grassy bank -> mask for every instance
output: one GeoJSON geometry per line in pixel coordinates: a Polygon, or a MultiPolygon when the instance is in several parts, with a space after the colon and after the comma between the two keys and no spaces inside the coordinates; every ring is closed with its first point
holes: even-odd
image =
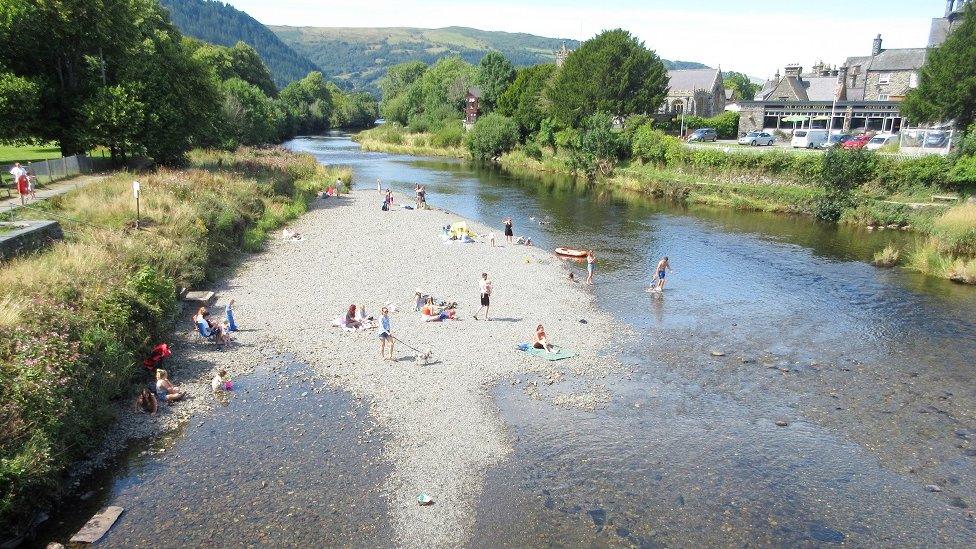
{"type": "MultiPolygon", "coordinates": [[[[817,183],[823,160],[823,154],[792,154],[781,151],[728,153],[720,149],[694,148],[664,142],[656,145],[657,162],[643,162],[639,159],[621,161],[610,176],[600,178],[597,182],[659,199],[743,210],[813,216],[825,190],[817,183]]],[[[967,283],[976,283],[976,218],[971,205],[931,204],[932,196],[961,190],[949,179],[953,163],[944,157],[934,156],[904,161],[876,156],[871,176],[854,190],[851,202],[842,209],[839,222],[862,226],[913,231],[925,236],[915,248],[903,250],[887,250],[876,264],[886,266],[898,264],[930,275],[967,283]]],[[[355,137],[364,149],[409,154],[470,157],[467,151],[457,146],[434,147],[430,134],[412,134],[401,128],[389,127],[363,132],[355,137]]],[[[572,175],[569,158],[544,147],[530,156],[523,147],[502,155],[496,162],[503,168],[514,173],[544,173],[572,175]]]]}
{"type": "Polygon", "coordinates": [[[454,128],[447,128],[431,133],[410,133],[394,125],[383,125],[353,135],[353,140],[360,144],[362,150],[397,154],[423,156],[437,156],[463,158],[471,157],[463,144],[464,133],[454,128]]]}
{"type": "Polygon", "coordinates": [[[163,340],[173,327],[178,287],[200,287],[243,251],[260,249],[268,232],[305,211],[314,193],[339,177],[349,183],[350,172],[319,166],[312,156],[297,155],[278,149],[261,151],[248,149],[235,152],[194,152],[190,170],[165,170],[138,177],[142,184],[141,212],[144,230],[132,230],[135,209],[131,188],[132,174],[122,174],[40,204],[41,211],[20,211],[22,216],[59,218],[66,232],[66,240],[39,254],[11,261],[0,267],[0,502],[0,531],[16,532],[37,509],[49,505],[57,495],[63,474],[70,464],[97,445],[117,406],[116,399],[132,397],[134,385],[147,379],[139,363],[153,344],[163,340]]]}

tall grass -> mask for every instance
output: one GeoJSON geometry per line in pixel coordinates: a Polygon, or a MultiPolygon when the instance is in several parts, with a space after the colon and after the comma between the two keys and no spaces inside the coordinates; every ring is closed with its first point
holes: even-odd
{"type": "Polygon", "coordinates": [[[101,432],[112,418],[115,399],[129,395],[141,369],[137,366],[150,347],[170,333],[177,308],[176,288],[199,286],[243,250],[260,249],[268,232],[304,212],[315,193],[340,178],[347,187],[351,176],[349,170],[322,167],[311,157],[280,150],[243,149],[236,152],[198,151],[191,155],[191,170],[163,170],[139,177],[142,191],[140,213],[142,230],[134,230],[135,206],[131,190],[132,174],[121,174],[45,203],[44,207],[17,214],[60,219],[67,238],[41,253],[17,259],[0,266],[0,530],[13,533],[28,520],[32,510],[53,500],[63,470],[99,442],[101,432]]]}

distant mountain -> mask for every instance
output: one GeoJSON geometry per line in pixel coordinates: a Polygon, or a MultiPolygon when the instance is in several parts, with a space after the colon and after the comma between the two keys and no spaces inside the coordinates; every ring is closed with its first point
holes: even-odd
{"type": "MultiPolygon", "coordinates": [[[[273,32],[287,44],[316,63],[333,80],[347,83],[348,87],[377,92],[379,82],[389,66],[408,61],[419,60],[429,64],[444,56],[457,55],[475,65],[488,50],[497,50],[504,54],[517,66],[525,66],[555,61],[555,51],[563,45],[574,50],[580,43],[574,40],[542,37],[529,34],[488,31],[462,27],[450,27],[438,29],[403,28],[339,28],[268,26],[273,32]]],[[[664,61],[668,68],[705,68],[701,63],[664,61]]]]}
{"type": "Polygon", "coordinates": [[[221,46],[232,46],[241,40],[254,48],[268,67],[276,84],[280,88],[295,80],[302,78],[312,71],[320,70],[316,65],[284,43],[265,26],[246,13],[238,10],[222,2],[211,0],[160,0],[160,4],[169,11],[171,20],[183,34],[221,46]]]}

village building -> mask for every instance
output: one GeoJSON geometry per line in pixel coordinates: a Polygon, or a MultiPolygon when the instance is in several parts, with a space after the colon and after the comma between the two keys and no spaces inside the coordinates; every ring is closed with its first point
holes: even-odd
{"type": "Polygon", "coordinates": [[[568,50],[565,45],[565,43],[563,43],[560,48],[560,49],[555,51],[555,63],[557,67],[562,67],[572,50],[568,50]]]}
{"type": "Polygon", "coordinates": [[[482,96],[481,88],[476,87],[470,87],[465,96],[464,118],[463,122],[465,129],[470,129],[475,123],[480,113],[480,100],[482,96]]]}
{"type": "Polygon", "coordinates": [[[690,70],[668,70],[669,88],[664,102],[659,109],[658,114],[675,116],[683,114],[707,118],[721,113],[725,110],[726,94],[721,69],[692,69],[690,70]]]}
{"type": "Polygon", "coordinates": [[[944,17],[933,19],[927,48],[884,49],[881,34],[872,41],[871,55],[847,58],[842,66],[834,69],[818,62],[810,73],[805,73],[798,64],[787,66],[782,76],[778,73],[765,84],[753,100],[740,103],[739,134],[759,130],[791,130],[797,128],[828,128],[832,130],[898,132],[906,125],[900,111],[900,103],[912,89],[918,86],[920,69],[924,66],[929,48],[939,46],[960,23],[965,9],[971,0],[947,0],[944,17]]]}

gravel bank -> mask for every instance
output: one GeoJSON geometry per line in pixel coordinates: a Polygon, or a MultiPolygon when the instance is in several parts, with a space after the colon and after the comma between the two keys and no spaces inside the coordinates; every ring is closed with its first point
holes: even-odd
{"type": "Polygon", "coordinates": [[[237,299],[236,316],[242,329],[227,352],[216,352],[189,331],[177,338],[168,368],[190,399],[172,407],[164,407],[157,418],[127,413],[107,442],[103,455],[110,456],[126,439],[156,435],[215,405],[208,382],[214,371],[225,367],[235,377],[282,353],[293,354],[333,384],[371,402],[371,414],[390,437],[384,452],[394,470],[385,487],[399,546],[453,546],[466,543],[486,471],[511,452],[510,437],[491,400],[490,389],[503,378],[520,384],[531,397],[550,400],[554,405],[592,407],[606,400],[606,390],[598,381],[617,366],[603,355],[613,327],[608,316],[596,310],[584,285],[569,281],[557,257],[533,247],[504,244],[501,229],[468,224],[477,233],[496,232],[496,248],[484,243],[465,244],[441,241],[440,227],[462,219],[445,211],[380,210],[378,193],[358,190],[340,199],[319,201],[290,228],[304,235],[303,242],[271,241],[267,251],[246,260],[237,273],[219,286],[217,312],[232,297],[237,299]],[[376,330],[348,333],[330,325],[352,303],[365,305],[370,314],[377,315],[381,306],[393,302],[398,309],[390,315],[394,336],[417,348],[434,352],[430,365],[414,363],[415,352],[398,343],[396,363],[381,360],[376,330]],[[556,344],[580,353],[575,359],[551,363],[516,351],[515,345],[529,340],[537,323],[543,323],[556,344]],[[458,301],[461,320],[426,324],[413,309],[415,287],[446,301],[458,301]],[[494,283],[491,322],[471,318],[478,307],[480,273],[488,272],[494,283]],[[560,382],[569,372],[587,381],[585,390],[560,389],[560,382]],[[429,492],[436,504],[423,508],[416,503],[419,492],[429,492]]]}
{"type": "MultiPolygon", "coordinates": [[[[221,297],[236,296],[241,324],[252,331],[239,334],[240,347],[263,348],[269,345],[294,354],[341,387],[370,400],[374,416],[392,436],[386,452],[395,472],[387,483],[390,504],[402,546],[463,544],[473,516],[472,505],[480,492],[485,471],[511,451],[506,430],[494,410],[488,390],[497,380],[534,372],[556,381],[564,371],[602,375],[612,366],[598,354],[607,343],[611,319],[595,310],[583,285],[568,282],[558,259],[533,247],[504,245],[497,227],[498,245],[446,243],[440,239],[440,228],[460,218],[442,210],[381,212],[379,194],[360,190],[338,201],[322,201],[291,228],[304,236],[302,243],[273,242],[267,252],[249,261],[238,275],[227,282],[221,297]],[[434,363],[421,367],[412,360],[414,352],[400,345],[396,364],[380,360],[376,331],[350,333],[331,327],[331,321],[353,303],[364,304],[373,315],[388,301],[400,308],[390,316],[394,335],[415,347],[433,350],[434,363]],[[514,345],[529,339],[537,323],[544,323],[556,343],[579,352],[574,360],[552,363],[518,353],[514,345]],[[414,288],[460,304],[461,321],[426,324],[413,309],[414,288]],[[478,306],[480,272],[488,272],[494,283],[491,322],[471,318],[478,306]],[[415,497],[424,490],[435,498],[434,506],[419,507],[415,497]]],[[[217,357],[234,360],[235,352],[217,357]]],[[[471,225],[480,234],[490,229],[471,225]]]]}

